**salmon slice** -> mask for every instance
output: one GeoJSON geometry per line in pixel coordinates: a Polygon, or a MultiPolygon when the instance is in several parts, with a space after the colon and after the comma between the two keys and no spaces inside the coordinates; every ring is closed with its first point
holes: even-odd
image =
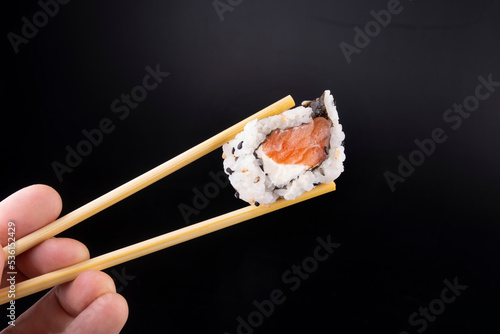
{"type": "Polygon", "coordinates": [[[330,121],[322,117],[315,117],[311,123],[285,129],[280,129],[273,131],[262,145],[262,151],[275,162],[279,164],[292,165],[302,165],[310,168],[319,164],[327,158],[328,147],[330,139],[330,121]]]}

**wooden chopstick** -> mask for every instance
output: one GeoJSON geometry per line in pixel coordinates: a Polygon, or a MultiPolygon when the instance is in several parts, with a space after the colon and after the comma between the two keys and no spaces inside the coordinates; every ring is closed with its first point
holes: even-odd
{"type": "MultiPolygon", "coordinates": [[[[239,132],[243,131],[244,126],[250,121],[254,119],[259,119],[274,115],[279,114],[295,105],[293,98],[291,96],[287,96],[251,116],[192,148],[166,162],[107,193],[36,231],[16,241],[15,247],[16,251],[16,256],[75,225],[159,180],[205,155],[220,147],[228,141],[234,138],[239,132]]],[[[3,249],[6,261],[8,257],[8,249],[6,245],[3,249]]]]}
{"type": "MultiPolygon", "coordinates": [[[[258,207],[251,205],[193,225],[179,229],[127,247],[105,254],[69,267],[54,271],[16,284],[15,300],[26,296],[75,279],[79,273],[89,270],[102,270],[189,240],[277,210],[335,190],[335,183],[332,183],[320,185],[310,191],[305,193],[293,200],[285,200],[281,199],[267,206],[262,205],[258,207]]],[[[0,305],[9,302],[13,298],[8,298],[9,286],[0,290],[0,305]]]]}

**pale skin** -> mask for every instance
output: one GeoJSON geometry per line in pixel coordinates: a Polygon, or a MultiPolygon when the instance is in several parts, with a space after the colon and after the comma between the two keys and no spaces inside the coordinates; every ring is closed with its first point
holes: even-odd
{"type": "MultiPolygon", "coordinates": [[[[113,280],[105,273],[98,271],[89,271],[81,274],[73,281],[56,287],[51,290],[30,308],[22,314],[17,314],[15,327],[9,326],[0,333],[104,333],[119,333],[128,318],[128,306],[126,301],[121,295],[117,294],[113,280]]],[[[60,215],[62,207],[62,201],[58,193],[53,189],[44,185],[35,185],[22,189],[8,197],[0,203],[0,244],[4,247],[7,243],[7,225],[9,221],[15,221],[17,239],[38,229],[53,221],[60,215]]],[[[77,240],[65,238],[52,238],[16,257],[17,275],[17,282],[77,263],[89,259],[89,252],[86,246],[77,240]]],[[[0,326],[6,327],[8,319],[4,314],[0,326]]],[[[0,251],[0,260],[4,263],[4,254],[0,251]]],[[[7,283],[2,279],[2,287],[7,283]]]]}

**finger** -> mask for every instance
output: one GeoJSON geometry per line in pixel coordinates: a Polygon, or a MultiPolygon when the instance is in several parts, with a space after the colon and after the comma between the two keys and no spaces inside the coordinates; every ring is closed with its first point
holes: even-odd
{"type": "Polygon", "coordinates": [[[76,240],[65,238],[51,238],[15,258],[18,269],[28,277],[34,277],[75,264],[90,258],[89,252],[86,246],[80,242],[76,240]]]}
{"type": "Polygon", "coordinates": [[[5,199],[0,203],[0,244],[7,245],[7,224],[10,220],[15,222],[15,237],[18,239],[28,234],[53,221],[59,216],[62,208],[62,202],[58,193],[52,188],[45,185],[33,185],[22,189],[11,195],[5,199]]]}
{"type": "Polygon", "coordinates": [[[56,295],[62,307],[71,315],[76,316],[80,313],[98,297],[107,293],[116,292],[116,289],[113,280],[105,273],[98,271],[88,271],[81,274],[73,281],[55,288],[56,295]]]}
{"type": "MultiPolygon", "coordinates": [[[[22,254],[16,257],[16,262],[17,272],[16,281],[21,282],[29,278],[34,277],[75,264],[90,258],[89,252],[86,246],[80,242],[72,239],[64,238],[51,238],[22,254]]],[[[0,289],[10,284],[6,281],[1,282],[0,289]]],[[[3,274],[13,270],[8,267],[4,267],[3,274]]],[[[3,276],[0,273],[0,278],[3,276]]]]}
{"type": "Polygon", "coordinates": [[[128,316],[128,308],[126,300],[120,295],[116,293],[108,293],[93,301],[93,303],[77,316],[73,322],[68,326],[64,332],[69,334],[80,333],[107,334],[119,333],[125,324],[128,316]]]}
{"type": "Polygon", "coordinates": [[[54,288],[50,291],[40,300],[16,320],[16,331],[30,333],[45,333],[62,332],[66,329],[66,333],[101,333],[101,329],[105,329],[104,333],[118,333],[125,324],[128,314],[128,307],[125,299],[115,292],[115,286],[112,279],[103,272],[95,271],[89,271],[81,274],[73,281],[54,288]]]}

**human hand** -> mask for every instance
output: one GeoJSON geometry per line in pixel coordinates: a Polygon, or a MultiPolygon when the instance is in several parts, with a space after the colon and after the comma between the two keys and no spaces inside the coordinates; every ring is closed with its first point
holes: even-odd
{"type": "MultiPolygon", "coordinates": [[[[15,326],[8,325],[1,333],[119,333],[128,318],[128,308],[126,300],[117,293],[113,280],[105,273],[98,271],[88,271],[82,273],[73,281],[57,286],[51,290],[30,308],[16,319],[15,326]]],[[[16,240],[54,221],[60,214],[62,207],[62,202],[60,196],[54,189],[43,185],[34,185],[29,187],[22,189],[0,202],[0,245],[5,246],[8,240],[8,222],[15,221],[15,232],[16,240]]],[[[90,258],[89,251],[85,245],[75,240],[66,238],[51,238],[16,257],[17,282],[81,262],[90,258]]],[[[4,262],[4,253],[0,251],[0,261],[4,262]]],[[[2,287],[8,284],[3,280],[2,287]]],[[[8,318],[2,317],[7,324],[8,318]]],[[[4,268],[4,277],[6,272],[4,268]]]]}

